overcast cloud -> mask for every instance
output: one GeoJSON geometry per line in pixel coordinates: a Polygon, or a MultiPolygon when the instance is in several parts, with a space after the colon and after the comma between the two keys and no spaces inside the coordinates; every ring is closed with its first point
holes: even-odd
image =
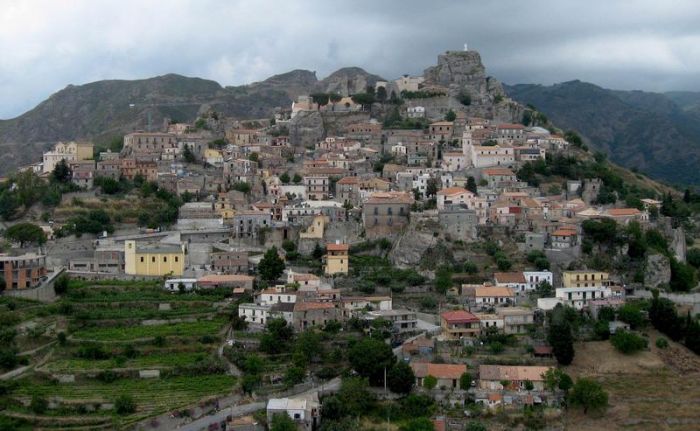
{"type": "Polygon", "coordinates": [[[172,72],[212,79],[226,86],[253,82],[297,68],[315,70],[320,78],[343,66],[358,66],[389,79],[404,73],[419,74],[426,67],[435,63],[437,54],[448,49],[461,49],[465,42],[481,53],[489,74],[506,83],[555,83],[579,78],[610,88],[656,90],[700,90],[700,7],[699,1],[524,1],[520,0],[478,1],[356,1],[311,0],[307,1],[119,0],[70,0],[58,1],[0,0],[0,119],[19,115],[68,84],[81,84],[97,80],[143,78],[172,72]]]}

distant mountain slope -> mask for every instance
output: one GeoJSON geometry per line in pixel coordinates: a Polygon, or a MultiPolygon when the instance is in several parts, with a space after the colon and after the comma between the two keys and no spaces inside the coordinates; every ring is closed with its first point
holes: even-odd
{"type": "Polygon", "coordinates": [[[298,95],[316,92],[338,92],[344,95],[360,92],[382,78],[358,68],[342,68],[319,82],[314,71],[296,70],[273,76],[263,81],[241,86],[223,87],[214,81],[172,74],[139,80],[105,80],[77,86],[70,85],[54,94],[31,110],[14,119],[0,121],[0,175],[6,174],[13,168],[39,160],[42,152],[59,140],[91,139],[99,143],[134,130],[147,128],[149,116],[154,129],[159,129],[164,118],[187,122],[195,120],[199,112],[210,109],[239,119],[269,117],[275,107],[288,107],[298,95]]]}
{"type": "Polygon", "coordinates": [[[530,104],[546,114],[560,128],[577,130],[587,139],[593,148],[606,152],[612,160],[628,168],[637,168],[658,179],[678,184],[700,185],[700,117],[691,110],[685,110],[669,95],[636,91],[617,91],[605,89],[595,85],[579,81],[573,81],[549,86],[522,84],[505,87],[507,93],[514,99],[524,104],[530,104]]]}

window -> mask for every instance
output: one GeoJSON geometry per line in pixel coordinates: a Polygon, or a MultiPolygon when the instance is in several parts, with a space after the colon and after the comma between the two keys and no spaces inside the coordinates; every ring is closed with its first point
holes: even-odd
{"type": "Polygon", "coordinates": [[[143,263],[144,262],[144,258],[142,255],[140,258],[140,262],[143,263]]]}
{"type": "Polygon", "coordinates": [[[174,260],[175,258],[175,262],[178,262],[179,261],[179,257],[177,256],[175,256],[174,260]]]}
{"type": "Polygon", "coordinates": [[[155,263],[156,259],[155,256],[152,256],[152,263],[155,263]]]}
{"type": "Polygon", "coordinates": [[[167,261],[167,256],[163,256],[163,262],[166,263],[167,261]]]}
{"type": "Polygon", "coordinates": [[[373,215],[377,215],[379,214],[378,207],[374,207],[373,213],[375,214],[373,215]]]}

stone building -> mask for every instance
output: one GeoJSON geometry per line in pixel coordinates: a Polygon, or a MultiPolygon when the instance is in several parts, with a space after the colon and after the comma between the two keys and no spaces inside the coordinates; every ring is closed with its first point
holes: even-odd
{"type": "Polygon", "coordinates": [[[410,193],[404,192],[377,192],[370,195],[364,203],[363,210],[363,221],[367,238],[375,238],[394,235],[401,231],[409,223],[411,206],[414,201],[413,197],[410,193]]]}

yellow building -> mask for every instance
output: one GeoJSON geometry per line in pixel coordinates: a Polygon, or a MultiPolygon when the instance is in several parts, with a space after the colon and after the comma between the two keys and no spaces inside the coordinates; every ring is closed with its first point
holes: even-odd
{"type": "Polygon", "coordinates": [[[326,259],[325,272],[326,275],[343,274],[347,274],[349,269],[349,244],[331,243],[326,246],[327,253],[325,259],[326,259]]]}
{"type": "Polygon", "coordinates": [[[322,239],[324,234],[325,226],[327,221],[326,216],[322,215],[316,215],[313,220],[310,226],[304,231],[299,234],[300,239],[322,239]]]}
{"type": "Polygon", "coordinates": [[[140,245],[133,241],[125,241],[125,273],[130,275],[151,276],[182,276],[184,271],[185,261],[185,255],[184,246],[180,245],[168,245],[164,244],[150,245],[140,245]]]}
{"type": "Polygon", "coordinates": [[[589,270],[580,270],[576,271],[563,271],[562,276],[563,288],[592,287],[599,287],[608,286],[610,283],[609,278],[609,274],[605,272],[589,270]]]}

